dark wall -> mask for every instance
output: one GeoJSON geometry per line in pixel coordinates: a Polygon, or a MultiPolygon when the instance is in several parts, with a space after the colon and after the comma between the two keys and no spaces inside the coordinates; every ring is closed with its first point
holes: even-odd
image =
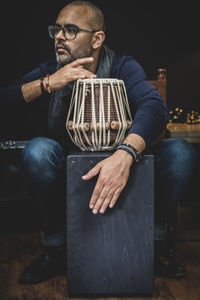
{"type": "MultiPolygon", "coordinates": [[[[126,54],[131,55],[141,64],[149,79],[156,78],[157,72],[157,68],[162,67],[167,68],[168,91],[168,103],[169,107],[176,105],[187,107],[194,107],[199,109],[200,93],[200,27],[198,1],[191,1],[184,4],[182,1],[130,1],[124,0],[119,2],[113,1],[98,0],[93,2],[102,9],[106,17],[107,31],[106,43],[111,47],[119,52],[126,54]]],[[[48,35],[47,26],[55,21],[58,12],[68,1],[5,1],[0,10],[1,40],[1,80],[0,85],[5,85],[29,71],[40,63],[54,57],[54,51],[53,44],[48,35]]]]}

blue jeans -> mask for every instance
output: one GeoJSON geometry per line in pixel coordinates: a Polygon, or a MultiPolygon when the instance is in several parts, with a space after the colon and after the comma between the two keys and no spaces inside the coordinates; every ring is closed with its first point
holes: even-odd
{"type": "MultiPolygon", "coordinates": [[[[42,241],[45,246],[59,246],[63,244],[65,239],[64,227],[65,221],[65,207],[66,183],[65,173],[66,155],[60,145],[55,141],[51,139],[43,137],[38,137],[32,139],[22,151],[22,158],[24,173],[28,182],[34,201],[36,201],[40,215],[40,223],[42,235],[42,241]]],[[[177,203],[184,194],[188,186],[193,173],[194,168],[197,161],[197,155],[191,144],[183,139],[175,139],[171,138],[162,140],[152,147],[152,152],[155,156],[156,194],[156,201],[158,204],[158,223],[165,219],[169,219],[173,217],[176,212],[177,203]]]]}
{"type": "Polygon", "coordinates": [[[189,190],[193,181],[198,160],[197,154],[194,148],[190,143],[183,139],[177,138],[170,138],[162,140],[153,146],[151,150],[155,157],[155,224],[156,222],[155,231],[155,239],[160,240],[169,239],[169,234],[174,236],[174,242],[175,244],[177,213],[177,203],[182,200],[189,190]]]}

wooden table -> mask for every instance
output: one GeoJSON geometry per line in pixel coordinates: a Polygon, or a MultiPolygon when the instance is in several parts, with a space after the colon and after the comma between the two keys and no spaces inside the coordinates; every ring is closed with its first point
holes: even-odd
{"type": "Polygon", "coordinates": [[[200,124],[195,124],[177,123],[168,123],[166,128],[167,130],[167,136],[170,137],[179,138],[183,138],[190,142],[191,143],[200,143],[200,124]]]}

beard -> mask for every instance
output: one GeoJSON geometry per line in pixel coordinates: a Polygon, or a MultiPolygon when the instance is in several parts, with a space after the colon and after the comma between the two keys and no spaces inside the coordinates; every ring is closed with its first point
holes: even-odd
{"type": "Polygon", "coordinates": [[[86,45],[82,46],[72,50],[69,46],[65,44],[62,40],[57,42],[56,49],[56,57],[57,63],[63,66],[72,62],[76,60],[76,59],[88,57],[92,56],[93,52],[91,40],[93,39],[90,39],[86,45]],[[62,46],[66,51],[66,53],[59,53],[57,52],[57,48],[58,46],[62,46]]]}

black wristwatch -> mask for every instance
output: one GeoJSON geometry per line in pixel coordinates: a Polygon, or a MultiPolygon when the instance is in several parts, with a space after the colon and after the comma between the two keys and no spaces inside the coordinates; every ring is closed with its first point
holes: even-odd
{"type": "Polygon", "coordinates": [[[132,155],[132,156],[136,163],[137,163],[141,160],[142,156],[141,153],[138,152],[134,147],[129,144],[122,144],[118,145],[118,146],[116,150],[123,150],[127,152],[132,155]]]}

